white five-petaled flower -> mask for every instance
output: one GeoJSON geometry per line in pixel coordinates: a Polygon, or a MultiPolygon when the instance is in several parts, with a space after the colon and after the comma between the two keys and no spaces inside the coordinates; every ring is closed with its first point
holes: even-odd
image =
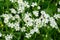
{"type": "Polygon", "coordinates": [[[35,2],[33,2],[31,6],[33,7],[37,6],[37,3],[35,2]]]}

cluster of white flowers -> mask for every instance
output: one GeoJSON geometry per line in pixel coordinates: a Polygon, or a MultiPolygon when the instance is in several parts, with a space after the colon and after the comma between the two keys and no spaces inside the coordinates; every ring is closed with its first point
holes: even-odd
{"type": "Polygon", "coordinates": [[[56,14],[55,13],[54,18],[58,20],[59,17],[60,19],[60,14],[56,14]]]}
{"type": "MultiPolygon", "coordinates": [[[[59,29],[58,28],[57,23],[55,21],[54,17],[50,17],[48,14],[47,15],[45,11],[41,11],[41,17],[34,20],[36,21],[33,21],[34,23],[34,28],[30,30],[30,33],[26,33],[26,37],[28,38],[32,36],[31,35],[35,33],[36,32],[37,33],[41,33],[39,32],[39,28],[40,28],[47,25],[48,23],[49,22],[50,22],[50,26],[53,28],[59,29]]],[[[32,20],[28,17],[30,16],[25,14],[25,19],[24,20],[26,23],[28,19],[28,22],[32,20]]],[[[55,15],[58,17],[56,18],[60,18],[57,16],[60,15],[60,14],[55,15]]],[[[26,25],[30,24],[32,23],[29,23],[26,25]]]]}
{"type": "Polygon", "coordinates": [[[25,16],[23,20],[25,20],[23,21],[27,23],[24,25],[31,26],[33,25],[33,18],[32,20],[29,16],[31,15],[25,14],[25,16]]]}
{"type": "Polygon", "coordinates": [[[12,14],[3,14],[1,16],[4,17],[4,23],[9,26],[8,27],[15,28],[16,31],[19,31],[20,30],[20,26],[19,26],[20,18],[19,15],[16,14],[15,16],[12,16],[12,14]],[[15,21],[15,23],[12,22],[11,24],[10,20],[14,20],[15,21]],[[17,19],[16,21],[15,19],[17,19]],[[17,21],[18,20],[18,21],[17,21]]]}
{"type": "MultiPolygon", "coordinates": [[[[18,3],[18,7],[16,9],[18,10],[16,10],[13,8],[10,9],[11,13],[11,14],[3,14],[0,16],[4,18],[4,22],[8,27],[16,29],[14,30],[16,31],[20,31],[20,29],[22,33],[23,32],[28,31],[25,29],[30,28],[32,29],[30,29],[29,33],[25,33],[25,37],[28,38],[30,38],[34,33],[38,33],[39,34],[40,33],[39,28],[46,27],[46,26],[49,22],[49,25],[47,26],[51,26],[53,28],[58,29],[58,26],[55,20],[56,19],[60,18],[60,14],[55,14],[55,15],[51,17],[49,14],[42,10],[42,12],[40,9],[42,8],[38,5],[36,4],[38,3],[34,2],[30,5],[29,4],[27,1],[19,0],[9,0],[14,3],[15,2],[16,2],[18,3]],[[35,7],[36,6],[38,10],[33,10],[31,15],[31,13],[28,13],[30,12],[25,13],[25,8],[28,8],[33,7],[31,8],[35,7]],[[23,13],[21,14],[25,16],[22,16],[22,19],[25,24],[24,23],[23,27],[20,27],[20,23],[21,25],[20,21],[21,23],[20,13],[23,13]],[[32,18],[32,13],[35,17],[38,17],[41,12],[41,15],[39,18],[32,18]],[[39,14],[39,10],[41,11],[39,14]],[[12,15],[14,14],[14,16],[12,15]],[[11,23],[11,21],[12,21],[12,22],[11,23]],[[33,28],[31,28],[31,27],[32,27],[33,28]],[[12,14],[12,13],[13,13],[13,14],[12,14]]],[[[11,35],[7,35],[5,36],[5,40],[11,40],[13,36],[10,34],[11,35]]],[[[59,7],[57,11],[60,12],[60,8],[59,7]]],[[[1,32],[0,34],[0,38],[2,36],[1,32]]],[[[60,2],[59,3],[60,5],[60,2]]],[[[23,24],[23,23],[22,22],[22,24],[23,24]]]]}
{"type": "Polygon", "coordinates": [[[24,1],[23,3],[23,0],[18,0],[18,9],[17,7],[18,12],[16,13],[20,14],[18,13],[23,13],[25,9],[25,7],[29,8],[31,6],[27,3],[29,2],[24,1]]]}
{"type": "Polygon", "coordinates": [[[10,34],[9,36],[8,33],[5,37],[5,40],[11,40],[13,37],[14,36],[10,34]]]}
{"type": "Polygon", "coordinates": [[[52,16],[50,19],[50,27],[51,25],[53,29],[54,28],[58,29],[57,23],[56,23],[54,18],[52,16]]]}
{"type": "Polygon", "coordinates": [[[0,32],[0,37],[3,37],[1,36],[5,37],[5,40],[10,40],[14,37],[13,36],[12,34],[8,35],[9,34],[5,35],[0,32]]]}

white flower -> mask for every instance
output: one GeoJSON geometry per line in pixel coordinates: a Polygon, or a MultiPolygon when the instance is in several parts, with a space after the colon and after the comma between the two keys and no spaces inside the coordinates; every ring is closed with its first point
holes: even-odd
{"type": "Polygon", "coordinates": [[[27,27],[30,26],[32,26],[34,24],[30,21],[26,23],[27,27]]]}
{"type": "Polygon", "coordinates": [[[49,21],[49,19],[45,19],[45,23],[48,23],[49,21]]]}
{"type": "Polygon", "coordinates": [[[35,21],[34,21],[36,25],[35,26],[40,28],[41,26],[42,28],[42,22],[40,18],[39,19],[35,19],[35,21]]]}
{"type": "Polygon", "coordinates": [[[23,26],[21,29],[22,32],[25,32],[26,30],[25,26],[24,28],[23,26]]]}
{"type": "Polygon", "coordinates": [[[9,36],[8,33],[5,37],[5,40],[11,40],[13,36],[13,35],[10,34],[9,36]]]}
{"type": "Polygon", "coordinates": [[[50,19],[50,25],[53,29],[54,28],[58,29],[57,23],[56,23],[54,18],[52,16],[50,19]]]}
{"type": "Polygon", "coordinates": [[[17,2],[17,0],[9,0],[14,3],[15,2],[17,2]]]}
{"type": "Polygon", "coordinates": [[[56,19],[60,18],[60,14],[55,14],[54,17],[56,19]]]}
{"type": "Polygon", "coordinates": [[[24,12],[25,7],[24,3],[20,3],[18,6],[17,10],[19,11],[17,12],[18,14],[24,12]]]}
{"type": "Polygon", "coordinates": [[[29,38],[31,37],[31,34],[30,33],[26,33],[26,36],[24,37],[29,38]]]}
{"type": "Polygon", "coordinates": [[[14,24],[9,22],[8,24],[7,22],[8,27],[14,28],[15,25],[14,24]]]}
{"type": "Polygon", "coordinates": [[[12,16],[12,14],[2,14],[1,16],[7,19],[10,19],[12,16]]]}
{"type": "Polygon", "coordinates": [[[18,30],[19,32],[20,28],[18,21],[16,24],[15,22],[15,27],[14,27],[17,32],[18,30]]]}
{"type": "Polygon", "coordinates": [[[23,21],[27,23],[24,25],[31,26],[34,24],[32,23],[33,21],[34,20],[29,17],[31,15],[25,14],[25,16],[23,20],[25,20],[23,21]]]}
{"type": "Polygon", "coordinates": [[[30,34],[35,34],[33,33],[35,32],[33,28],[31,31],[30,29],[30,34]]]}
{"type": "Polygon", "coordinates": [[[23,3],[23,0],[18,0],[18,3],[23,3]]]}
{"type": "Polygon", "coordinates": [[[8,23],[10,21],[6,18],[4,18],[4,23],[8,23]]]}
{"type": "Polygon", "coordinates": [[[38,5],[37,9],[41,9],[40,5],[39,7],[38,5]]]}
{"type": "Polygon", "coordinates": [[[44,12],[42,9],[41,14],[45,14],[45,10],[44,12]]]}
{"type": "Polygon", "coordinates": [[[40,24],[41,22],[41,20],[39,19],[35,19],[36,24],[40,24]]]}
{"type": "Polygon", "coordinates": [[[33,2],[31,6],[33,7],[38,5],[37,4],[36,2],[35,2],[33,2]]]}
{"type": "Polygon", "coordinates": [[[18,31],[20,30],[20,27],[15,26],[15,30],[18,31]]]}
{"type": "Polygon", "coordinates": [[[16,10],[13,8],[10,9],[11,13],[12,13],[16,14],[16,10]]]}
{"type": "Polygon", "coordinates": [[[25,7],[29,8],[31,6],[27,3],[29,2],[24,1],[25,7]]]}
{"type": "Polygon", "coordinates": [[[33,13],[36,17],[37,15],[38,17],[39,11],[33,11],[33,13]]]}
{"type": "Polygon", "coordinates": [[[39,33],[39,29],[36,27],[34,27],[34,31],[37,33],[39,33]]]}
{"type": "Polygon", "coordinates": [[[58,8],[57,11],[60,12],[60,8],[58,8]]]}
{"type": "Polygon", "coordinates": [[[13,16],[10,14],[3,14],[0,16],[4,17],[4,23],[8,23],[10,18],[13,16]]]}
{"type": "Polygon", "coordinates": [[[2,37],[2,33],[0,31],[0,37],[2,37]]]}
{"type": "Polygon", "coordinates": [[[48,18],[50,18],[50,15],[46,14],[46,12],[45,11],[41,11],[41,17],[48,18]]]}

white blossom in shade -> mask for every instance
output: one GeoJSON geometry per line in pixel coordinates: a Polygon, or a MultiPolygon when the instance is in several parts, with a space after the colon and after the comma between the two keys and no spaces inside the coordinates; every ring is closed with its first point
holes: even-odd
{"type": "Polygon", "coordinates": [[[11,40],[13,37],[14,36],[10,34],[9,36],[8,33],[5,37],[5,40],[11,40]]]}
{"type": "Polygon", "coordinates": [[[58,20],[59,17],[60,19],[60,14],[56,14],[55,13],[54,18],[58,20]]]}
{"type": "Polygon", "coordinates": [[[30,33],[26,33],[25,37],[28,38],[32,37],[31,36],[31,34],[30,33]]]}
{"type": "Polygon", "coordinates": [[[39,7],[38,5],[37,9],[41,9],[40,5],[39,7]]]}
{"type": "Polygon", "coordinates": [[[2,33],[0,31],[0,37],[2,37],[2,33]]]}
{"type": "Polygon", "coordinates": [[[60,6],[60,2],[59,0],[59,4],[60,6]]]}
{"type": "Polygon", "coordinates": [[[10,9],[11,13],[16,14],[16,10],[13,8],[10,9]]]}
{"type": "Polygon", "coordinates": [[[60,12],[60,8],[58,8],[57,11],[60,12]]]}
{"type": "Polygon", "coordinates": [[[54,28],[58,29],[57,23],[56,23],[54,18],[52,16],[50,19],[50,25],[53,29],[54,28]]]}
{"type": "Polygon", "coordinates": [[[37,3],[35,2],[33,2],[31,6],[33,7],[37,6],[37,3]]]}
{"type": "Polygon", "coordinates": [[[33,14],[37,17],[39,13],[39,11],[33,11],[33,14]]]}
{"type": "Polygon", "coordinates": [[[25,26],[24,28],[23,26],[21,29],[22,32],[25,32],[26,30],[25,26]]]}

